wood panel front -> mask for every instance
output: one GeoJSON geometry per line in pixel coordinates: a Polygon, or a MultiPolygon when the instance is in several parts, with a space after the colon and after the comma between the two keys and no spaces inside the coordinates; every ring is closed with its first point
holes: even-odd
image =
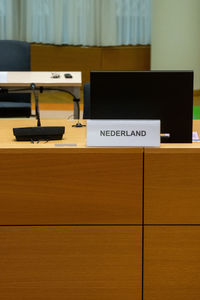
{"type": "Polygon", "coordinates": [[[86,148],[56,149],[38,149],[20,149],[0,150],[0,225],[14,225],[63,224],[142,224],[142,149],[90,149],[86,148]]]}
{"type": "Polygon", "coordinates": [[[83,83],[90,81],[90,71],[99,70],[150,70],[150,45],[138,46],[104,47],[88,47],[74,46],[60,45],[62,46],[55,45],[33,44],[31,46],[31,71],[82,71],[82,81],[83,83]]]}
{"type": "Polygon", "coordinates": [[[91,300],[110,300],[114,299],[119,300],[141,300],[141,239],[142,235],[140,226],[54,226],[47,227],[21,226],[19,227],[0,227],[0,291],[1,299],[8,300],[12,299],[19,300],[25,299],[34,300],[46,299],[51,300],[63,300],[67,299],[76,300],[84,299],[91,300]]]}
{"type": "Polygon", "coordinates": [[[138,70],[136,71],[143,70],[150,70],[150,46],[146,45],[147,46],[123,47],[108,47],[102,48],[102,69],[105,70],[138,70]]]}
{"type": "Polygon", "coordinates": [[[200,163],[200,149],[184,148],[165,148],[167,149],[162,148],[158,149],[145,149],[144,168],[144,216],[145,224],[200,224],[200,163]]]}
{"type": "Polygon", "coordinates": [[[144,300],[169,300],[173,299],[178,300],[200,300],[200,294],[200,230],[200,226],[145,226],[144,231],[144,300]]]}

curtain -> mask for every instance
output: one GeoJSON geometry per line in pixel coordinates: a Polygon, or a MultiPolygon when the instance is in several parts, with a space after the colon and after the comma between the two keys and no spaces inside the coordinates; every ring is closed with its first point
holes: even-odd
{"type": "Polygon", "coordinates": [[[117,19],[117,44],[122,44],[126,45],[131,44],[151,44],[151,6],[152,4],[151,0],[116,0],[117,8],[116,6],[117,11],[116,15],[117,19]]]}
{"type": "Polygon", "coordinates": [[[10,0],[0,0],[0,39],[18,39],[19,37],[19,0],[14,0],[16,1],[10,0]]]}
{"type": "Polygon", "coordinates": [[[25,27],[23,23],[20,30],[21,34],[21,38],[30,42],[35,42],[59,44],[84,45],[91,45],[89,46],[98,45],[112,45],[116,44],[116,29],[115,6],[115,0],[38,0],[21,0],[21,15],[26,16],[25,27]]]}
{"type": "Polygon", "coordinates": [[[122,45],[149,44],[151,40],[151,0],[0,0],[0,39],[18,39],[30,42],[57,44],[79,45],[88,46],[103,46],[122,45]]]}

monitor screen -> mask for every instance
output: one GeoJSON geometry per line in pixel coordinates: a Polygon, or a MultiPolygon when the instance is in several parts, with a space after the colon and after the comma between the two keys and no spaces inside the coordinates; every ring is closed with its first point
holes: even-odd
{"type": "Polygon", "coordinates": [[[161,142],[172,143],[192,143],[192,137],[193,102],[193,71],[92,71],[90,75],[91,92],[90,105],[90,119],[146,119],[151,120],[156,119],[161,120],[161,133],[171,135],[167,138],[161,138],[161,142]]]}

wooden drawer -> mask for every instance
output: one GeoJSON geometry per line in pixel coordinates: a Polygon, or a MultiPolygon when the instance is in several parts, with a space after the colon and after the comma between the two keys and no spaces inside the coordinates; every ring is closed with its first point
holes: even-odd
{"type": "Polygon", "coordinates": [[[101,149],[73,148],[71,149],[22,149],[0,150],[0,157],[0,225],[13,225],[68,224],[142,224],[142,149],[101,149]]]}
{"type": "Polygon", "coordinates": [[[91,300],[114,300],[125,300],[141,300],[141,270],[142,254],[141,245],[142,235],[140,226],[46,226],[12,226],[8,227],[4,226],[0,228],[0,291],[1,299],[12,299],[19,300],[23,299],[36,300],[44,299],[55,300],[63,300],[67,299],[76,300],[84,299],[91,300]]]}
{"type": "Polygon", "coordinates": [[[165,149],[159,148],[161,149],[145,149],[144,170],[144,216],[145,224],[200,224],[200,149],[165,149]]]}
{"type": "Polygon", "coordinates": [[[200,271],[199,273],[200,265],[200,226],[145,226],[144,231],[144,300],[169,300],[173,299],[180,300],[200,300],[200,271]]]}

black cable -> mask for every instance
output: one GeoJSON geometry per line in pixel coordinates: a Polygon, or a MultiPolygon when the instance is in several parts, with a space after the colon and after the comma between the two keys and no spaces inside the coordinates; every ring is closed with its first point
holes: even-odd
{"type": "Polygon", "coordinates": [[[35,110],[37,122],[37,126],[40,127],[41,127],[40,114],[39,109],[39,105],[38,96],[36,92],[36,87],[34,83],[31,83],[30,87],[31,87],[35,100],[35,110]]]}
{"type": "Polygon", "coordinates": [[[79,102],[80,104],[80,99],[74,97],[73,101],[74,101],[75,104],[76,102],[76,106],[78,114],[78,122],[74,125],[71,126],[73,127],[85,127],[86,125],[81,124],[80,121],[80,106],[79,102]]]}

